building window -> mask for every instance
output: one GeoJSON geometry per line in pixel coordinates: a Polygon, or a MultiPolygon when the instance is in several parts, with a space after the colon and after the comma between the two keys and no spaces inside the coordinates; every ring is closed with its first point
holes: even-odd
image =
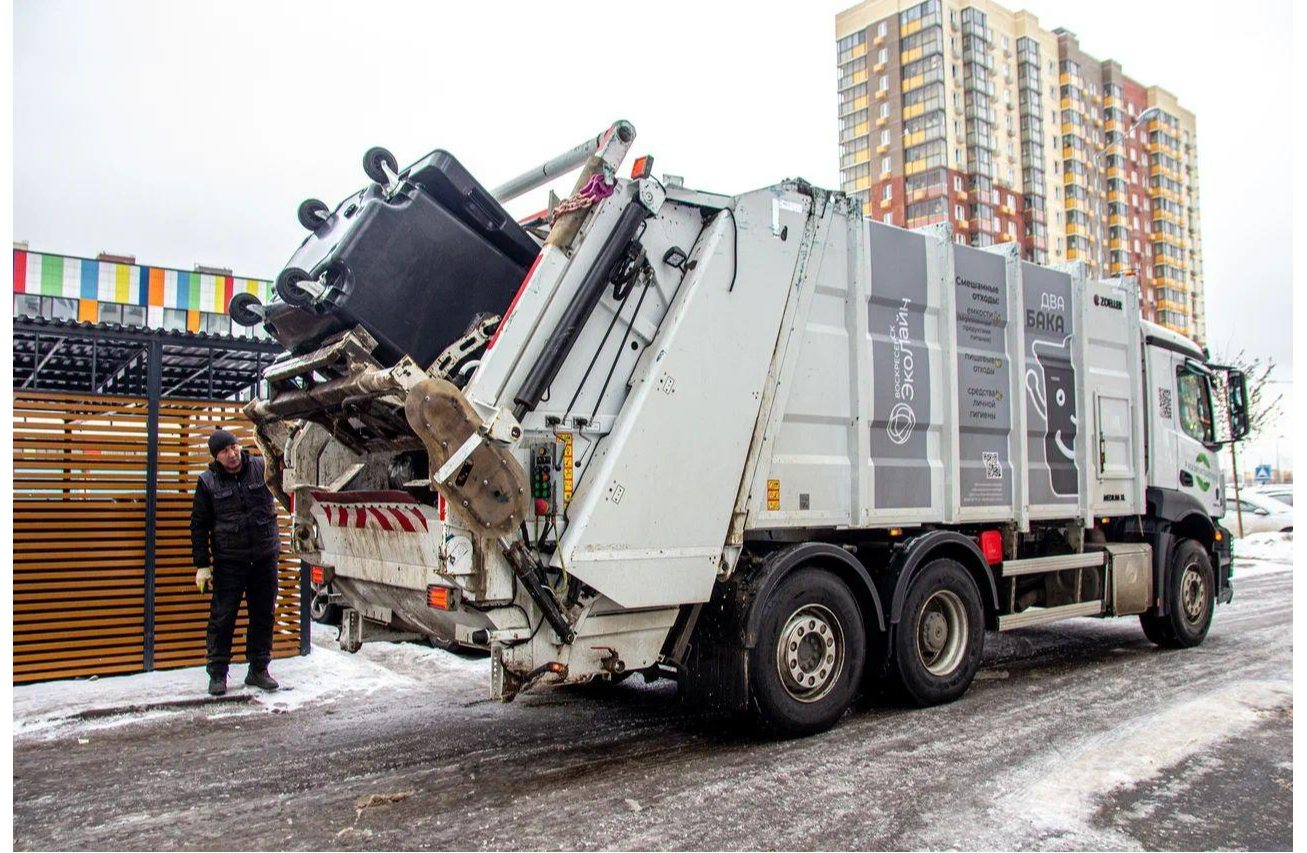
{"type": "Polygon", "coordinates": [[[888,201],[892,199],[892,184],[887,184],[883,187],[882,194],[882,198],[884,201],[888,201]]]}
{"type": "Polygon", "coordinates": [[[961,176],[955,175],[954,178],[954,188],[955,192],[963,192],[963,182],[961,176]]]}
{"type": "Polygon", "coordinates": [[[52,297],[50,309],[48,316],[53,319],[74,321],[78,321],[78,300],[72,298],[52,297]]]}
{"type": "Polygon", "coordinates": [[[42,313],[41,297],[37,295],[19,293],[15,294],[14,307],[14,316],[41,317],[42,313]]]}
{"type": "Polygon", "coordinates": [[[882,47],[878,52],[878,57],[877,64],[884,64],[887,60],[887,49],[882,47]]]}
{"type": "Polygon", "coordinates": [[[231,322],[228,316],[224,314],[212,313],[205,312],[202,316],[201,327],[204,332],[211,334],[218,334],[225,335],[230,334],[231,328],[231,322]]]}
{"type": "Polygon", "coordinates": [[[884,157],[882,160],[882,168],[881,170],[882,174],[890,173],[891,169],[891,157],[884,157]]]}
{"type": "Polygon", "coordinates": [[[893,216],[892,212],[890,212],[885,214],[882,221],[886,224],[893,225],[893,216]]]}
{"type": "Polygon", "coordinates": [[[884,119],[888,117],[889,113],[889,107],[888,103],[882,102],[879,107],[879,118],[884,119]]]}
{"type": "Polygon", "coordinates": [[[171,331],[186,331],[187,327],[187,322],[186,311],[182,309],[165,308],[163,312],[163,329],[171,331]]]}
{"type": "Polygon", "coordinates": [[[123,320],[123,305],[115,303],[103,303],[99,304],[98,321],[100,323],[122,324],[123,320]]]}
{"type": "Polygon", "coordinates": [[[888,76],[883,74],[880,78],[879,84],[878,91],[884,91],[888,89],[888,76]]]}
{"type": "Polygon", "coordinates": [[[965,213],[964,208],[960,205],[955,205],[955,219],[960,221],[965,220],[965,213]]]}
{"type": "Polygon", "coordinates": [[[884,146],[890,144],[890,134],[888,129],[881,130],[880,145],[884,146]]]}
{"type": "Polygon", "coordinates": [[[876,37],[885,37],[887,33],[887,21],[881,21],[878,25],[876,32],[876,37]]]}
{"type": "Polygon", "coordinates": [[[124,305],[122,313],[122,323],[126,326],[134,326],[143,328],[147,326],[147,310],[145,306],[133,305],[124,305]]]}

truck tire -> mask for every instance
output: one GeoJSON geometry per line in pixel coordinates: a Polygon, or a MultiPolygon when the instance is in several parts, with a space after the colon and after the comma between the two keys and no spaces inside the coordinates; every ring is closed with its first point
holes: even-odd
{"type": "Polygon", "coordinates": [[[1164,648],[1189,648],[1201,644],[1209,631],[1214,610],[1215,596],[1214,574],[1209,556],[1201,543],[1187,538],[1175,547],[1170,564],[1165,594],[1168,613],[1162,615],[1151,613],[1141,614],[1140,621],[1147,639],[1164,648]]]}
{"type": "Polygon", "coordinates": [[[749,674],[752,709],[756,720],[766,732],[785,737],[810,735],[830,729],[845,712],[857,695],[866,659],[866,639],[864,622],[857,602],[848,587],[833,574],[816,568],[798,569],[782,580],[765,603],[757,642],[749,653],[749,674]]]}
{"type": "Polygon", "coordinates": [[[984,615],[979,591],[973,578],[961,564],[951,559],[938,559],[927,564],[913,579],[904,599],[902,616],[894,631],[893,646],[894,673],[905,697],[918,705],[929,706],[954,701],[968,689],[980,664],[984,639],[984,615]]]}
{"type": "Polygon", "coordinates": [[[341,624],[342,609],[340,605],[331,602],[328,596],[332,593],[329,584],[324,586],[311,585],[310,616],[313,621],[323,625],[337,626],[341,624]]]}

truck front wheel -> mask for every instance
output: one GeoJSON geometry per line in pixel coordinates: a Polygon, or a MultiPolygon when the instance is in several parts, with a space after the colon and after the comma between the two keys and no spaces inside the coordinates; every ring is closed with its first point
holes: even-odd
{"type": "Polygon", "coordinates": [[[785,577],[766,600],[757,643],[750,652],[749,665],[753,711],[762,728],[783,736],[804,736],[829,729],[846,711],[857,693],[866,659],[866,640],[864,624],[857,602],[845,583],[830,573],[816,568],[803,568],[785,577]]]}
{"type": "Polygon", "coordinates": [[[980,664],[984,635],[984,617],[979,591],[973,578],[960,563],[950,559],[938,559],[925,566],[913,579],[904,600],[902,617],[894,632],[894,664],[897,680],[910,700],[922,706],[935,705],[955,700],[967,690],[980,664]]]}
{"type": "Polygon", "coordinates": [[[1139,617],[1147,638],[1162,648],[1189,648],[1201,644],[1209,630],[1213,614],[1215,593],[1214,576],[1210,558],[1201,543],[1187,538],[1174,548],[1165,593],[1168,612],[1164,615],[1145,613],[1139,617]]]}

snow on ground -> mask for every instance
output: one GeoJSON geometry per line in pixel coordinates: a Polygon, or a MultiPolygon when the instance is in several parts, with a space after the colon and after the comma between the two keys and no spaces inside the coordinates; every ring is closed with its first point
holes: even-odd
{"type": "Polygon", "coordinates": [[[468,658],[414,643],[366,645],[354,656],[338,650],[334,629],[318,626],[311,655],[273,661],[270,670],[284,687],[270,694],[244,685],[246,668],[243,662],[234,662],[229,674],[227,698],[215,701],[206,699],[207,675],[202,666],[122,676],[45,682],[14,687],[14,736],[54,737],[157,719],[183,712],[198,702],[212,701],[210,717],[256,713],[285,713],[310,704],[329,704],[349,695],[406,692],[431,683],[488,689],[489,658],[468,658]]]}
{"type": "MultiPolygon", "coordinates": [[[[307,656],[273,661],[272,672],[285,687],[270,694],[244,686],[245,665],[234,663],[229,676],[229,701],[212,703],[210,716],[289,712],[306,705],[334,703],[343,697],[418,690],[435,684],[479,699],[489,694],[489,659],[468,658],[415,643],[370,643],[353,655],[338,650],[334,629],[316,626],[313,652],[307,656]]],[[[124,676],[47,682],[14,687],[14,736],[54,737],[161,718],[181,713],[206,696],[207,677],[202,666],[124,676]]],[[[1235,582],[1255,575],[1291,571],[1293,567],[1293,534],[1259,533],[1235,541],[1235,582]]]]}
{"type": "Polygon", "coordinates": [[[1234,577],[1237,585],[1238,578],[1292,570],[1294,553],[1293,533],[1266,532],[1251,534],[1243,538],[1235,539],[1232,546],[1235,559],[1234,577]]]}
{"type": "Polygon", "coordinates": [[[1013,771],[1010,778],[996,780],[1003,793],[985,806],[937,815],[926,821],[928,846],[981,849],[1030,849],[1048,845],[1050,839],[1056,839],[1056,849],[1135,849],[1138,845],[1128,836],[1089,825],[1095,804],[1113,791],[1141,785],[1193,756],[1258,726],[1269,711],[1293,704],[1290,682],[1243,680],[1154,714],[1126,721],[1122,727],[1054,750],[1013,771]]]}

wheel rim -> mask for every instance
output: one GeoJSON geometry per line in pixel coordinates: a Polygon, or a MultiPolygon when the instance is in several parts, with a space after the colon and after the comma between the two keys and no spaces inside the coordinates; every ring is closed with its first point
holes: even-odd
{"type": "Polygon", "coordinates": [[[1191,563],[1186,566],[1181,579],[1181,606],[1183,617],[1188,624],[1195,626],[1200,624],[1206,613],[1207,607],[1207,582],[1196,563],[1191,563]]]}
{"type": "Polygon", "coordinates": [[[323,618],[330,603],[328,591],[322,588],[315,587],[310,601],[310,612],[313,617],[318,618],[323,618]]]}
{"type": "Polygon", "coordinates": [[[919,612],[916,627],[918,654],[923,665],[930,674],[938,677],[950,674],[960,666],[965,656],[968,640],[969,622],[965,607],[958,595],[948,590],[938,590],[927,599],[919,612]]]}
{"type": "Polygon", "coordinates": [[[842,672],[845,656],[845,642],[842,626],[832,611],[822,605],[810,604],[799,608],[786,621],[777,647],[776,664],[783,685],[792,698],[805,703],[817,702],[831,692],[842,672]]]}

